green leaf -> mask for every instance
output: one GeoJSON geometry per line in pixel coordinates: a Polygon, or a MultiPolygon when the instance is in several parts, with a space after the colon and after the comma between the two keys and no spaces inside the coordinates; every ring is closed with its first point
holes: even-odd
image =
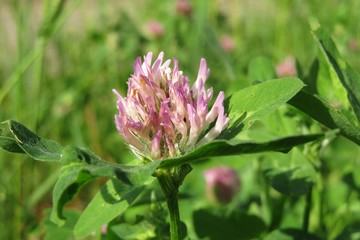
{"type": "MultiPolygon", "coordinates": [[[[316,85],[318,94],[324,98],[334,106],[338,106],[344,109],[349,108],[349,103],[346,95],[346,91],[340,81],[336,71],[333,67],[322,46],[322,43],[332,47],[332,49],[336,49],[335,45],[329,38],[320,43],[316,36],[316,32],[313,32],[314,39],[318,44],[320,50],[319,63],[320,63],[319,68],[319,73],[316,80],[316,85]],[[331,91],[328,90],[331,89],[331,91]]],[[[318,29],[323,33],[317,33],[319,34],[326,33],[322,29],[318,29]]]]}
{"type": "Polygon", "coordinates": [[[99,191],[84,211],[76,225],[75,230],[75,235],[78,237],[82,237],[91,234],[94,230],[99,229],[102,225],[107,223],[124,212],[136,199],[143,191],[154,179],[151,175],[159,165],[161,161],[156,161],[142,166],[134,167],[128,171],[127,170],[128,177],[132,183],[132,185],[127,184],[123,181],[119,181],[118,179],[111,179],[99,191]]]}
{"type": "Polygon", "coordinates": [[[15,139],[8,137],[1,136],[1,131],[0,134],[0,148],[6,151],[14,153],[25,153],[21,147],[20,147],[15,139]]]}
{"type": "Polygon", "coordinates": [[[266,240],[305,240],[303,239],[312,240],[318,240],[322,239],[313,234],[307,232],[300,229],[290,228],[285,228],[283,229],[279,229],[272,232],[263,239],[266,240]]]}
{"type": "Polygon", "coordinates": [[[265,175],[270,178],[271,186],[279,192],[285,195],[297,197],[307,194],[311,189],[315,181],[309,177],[307,173],[305,168],[296,168],[298,167],[288,170],[269,169],[265,171],[265,175]]]}
{"type": "Polygon", "coordinates": [[[65,219],[62,214],[62,210],[65,204],[72,200],[84,185],[94,178],[97,177],[116,177],[130,188],[141,184],[151,176],[160,162],[153,162],[144,166],[129,166],[109,163],[104,161],[87,149],[68,146],[63,151],[61,160],[62,166],[59,178],[53,190],[53,210],[50,218],[56,223],[60,225],[63,224],[65,219]]]}
{"type": "Polygon", "coordinates": [[[283,194],[289,196],[298,197],[309,193],[317,178],[317,173],[313,165],[309,161],[307,154],[303,154],[305,152],[299,149],[294,149],[291,153],[281,156],[268,155],[268,161],[264,162],[262,165],[263,172],[266,178],[268,178],[271,185],[274,189],[283,194]]]}
{"type": "Polygon", "coordinates": [[[62,213],[64,205],[73,199],[83,186],[90,181],[93,177],[88,171],[84,170],[81,166],[77,165],[73,165],[71,166],[66,166],[62,168],[60,174],[59,178],[54,187],[53,192],[53,206],[51,216],[52,221],[60,226],[65,223],[65,218],[62,213]]]}
{"type": "Polygon", "coordinates": [[[272,79],[276,77],[275,69],[272,63],[268,58],[263,56],[259,56],[251,60],[249,64],[248,71],[248,78],[252,81],[254,82],[259,81],[261,82],[267,80],[272,79]]]}
{"type": "Polygon", "coordinates": [[[345,73],[347,82],[344,85],[346,88],[348,92],[348,97],[351,104],[356,115],[359,125],[360,123],[360,77],[359,73],[354,70],[348,65],[346,65],[345,73]]]}
{"type": "Polygon", "coordinates": [[[360,169],[358,168],[357,168],[353,170],[353,178],[356,185],[356,187],[357,185],[359,189],[360,187],[360,169]]]}
{"type": "Polygon", "coordinates": [[[193,214],[193,219],[195,230],[199,238],[205,238],[213,240],[221,240],[226,239],[230,240],[253,239],[258,239],[261,234],[266,230],[265,224],[262,219],[256,216],[250,215],[246,213],[232,211],[229,215],[225,215],[223,210],[216,211],[216,209],[202,209],[196,210],[193,214]]]}
{"type": "Polygon", "coordinates": [[[49,209],[45,211],[46,219],[44,219],[44,224],[46,231],[45,240],[59,240],[74,239],[74,235],[73,230],[76,222],[80,215],[80,212],[76,211],[70,210],[65,211],[64,214],[67,220],[65,224],[61,227],[52,222],[49,218],[50,214],[50,213],[49,209]]]}
{"type": "Polygon", "coordinates": [[[211,157],[234,155],[272,151],[287,152],[291,150],[291,148],[297,145],[306,143],[317,139],[323,136],[322,134],[315,134],[313,135],[293,136],[274,140],[272,141],[260,143],[248,142],[239,142],[220,140],[216,140],[211,142],[196,149],[190,153],[180,157],[168,159],[161,161],[160,167],[167,168],[200,160],[211,157]]]}
{"type": "Polygon", "coordinates": [[[134,224],[134,225],[128,223],[124,223],[113,226],[111,226],[111,231],[113,231],[115,235],[121,239],[149,239],[155,235],[155,226],[145,221],[142,221],[142,222],[134,224]]]}
{"type": "Polygon", "coordinates": [[[289,101],[289,104],[297,108],[308,115],[324,125],[330,129],[334,129],[339,128],[342,135],[356,143],[360,146],[360,129],[352,124],[340,111],[336,109],[327,102],[319,97],[308,93],[304,91],[301,91],[289,101]]]}
{"type": "MultiPolygon", "coordinates": [[[[342,84],[346,91],[348,99],[352,106],[354,110],[357,117],[358,121],[360,121],[360,78],[359,74],[350,67],[341,57],[337,49],[335,44],[329,35],[321,28],[319,28],[313,32],[314,37],[318,43],[319,47],[325,58],[330,72],[334,78],[342,84]]],[[[328,87],[327,87],[326,92],[328,87]]]]}
{"type": "Polygon", "coordinates": [[[304,90],[313,94],[317,94],[317,82],[319,71],[319,62],[316,58],[311,65],[310,69],[306,77],[302,78],[306,86],[303,90],[304,90]]]}
{"type": "Polygon", "coordinates": [[[347,239],[350,240],[354,240],[359,239],[360,233],[360,220],[358,219],[349,224],[347,224],[343,230],[340,235],[335,238],[337,240],[343,240],[347,239]]]}
{"type": "Polygon", "coordinates": [[[225,130],[221,136],[224,139],[230,139],[235,137],[244,127],[248,127],[253,121],[273,112],[277,108],[291,99],[298,92],[305,86],[302,81],[296,78],[290,77],[292,78],[286,78],[270,80],[241,90],[235,93],[227,99],[226,98],[225,105],[226,111],[230,119],[229,127],[225,130]]]}
{"type": "Polygon", "coordinates": [[[344,175],[342,179],[351,189],[360,193],[360,182],[358,182],[360,173],[359,169],[352,169],[354,170],[344,175]]]}
{"type": "Polygon", "coordinates": [[[4,129],[1,130],[0,135],[0,147],[7,151],[18,153],[26,153],[36,160],[47,161],[60,161],[62,151],[63,147],[57,143],[53,141],[42,138],[38,136],[34,133],[21,124],[13,120],[9,120],[2,123],[8,124],[8,127],[11,132],[12,136],[8,137],[3,136],[4,129]]]}

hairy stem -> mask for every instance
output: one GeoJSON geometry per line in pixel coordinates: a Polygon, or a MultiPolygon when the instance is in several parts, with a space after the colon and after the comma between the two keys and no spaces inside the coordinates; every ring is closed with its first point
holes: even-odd
{"type": "Polygon", "coordinates": [[[184,164],[185,165],[178,166],[171,169],[164,169],[160,170],[155,174],[159,182],[163,192],[166,198],[170,219],[170,232],[171,240],[178,240],[183,239],[184,235],[182,229],[180,218],[178,200],[178,190],[183,181],[185,177],[192,169],[190,165],[184,164]]]}
{"type": "Polygon", "coordinates": [[[178,186],[175,185],[173,181],[173,177],[171,176],[169,171],[166,171],[157,177],[164,194],[166,198],[167,205],[170,217],[170,232],[171,240],[179,240],[180,238],[181,233],[180,228],[180,218],[178,200],[178,186]]]}
{"type": "Polygon", "coordinates": [[[181,234],[181,226],[178,202],[178,198],[177,196],[166,200],[170,216],[170,235],[172,240],[177,240],[182,238],[180,238],[181,234]]]}

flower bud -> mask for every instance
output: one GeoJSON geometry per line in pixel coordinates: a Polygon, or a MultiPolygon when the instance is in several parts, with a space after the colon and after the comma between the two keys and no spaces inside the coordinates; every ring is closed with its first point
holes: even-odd
{"type": "Polygon", "coordinates": [[[224,204],[228,204],[233,198],[240,188],[240,180],[235,170],[229,167],[218,167],[209,169],[204,172],[207,188],[207,193],[209,198],[216,202],[224,204]]]}

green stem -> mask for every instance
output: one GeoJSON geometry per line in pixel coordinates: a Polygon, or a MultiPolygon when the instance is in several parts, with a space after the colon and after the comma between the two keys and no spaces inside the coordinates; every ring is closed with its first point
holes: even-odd
{"type": "Polygon", "coordinates": [[[178,199],[177,194],[176,197],[173,197],[169,199],[167,199],[167,204],[170,216],[170,232],[171,240],[179,240],[181,235],[181,226],[179,210],[178,199]]]}
{"type": "Polygon", "coordinates": [[[179,187],[174,184],[174,179],[171,175],[170,171],[165,171],[158,176],[157,177],[159,182],[165,196],[169,213],[170,217],[170,232],[171,240],[179,240],[181,235],[180,228],[180,218],[178,200],[178,188],[179,187]]]}
{"type": "Polygon", "coordinates": [[[171,240],[179,240],[183,238],[179,211],[178,198],[178,190],[183,181],[185,177],[192,169],[190,165],[184,164],[185,165],[178,166],[171,169],[159,169],[156,175],[166,199],[169,213],[170,217],[170,232],[171,240]]]}

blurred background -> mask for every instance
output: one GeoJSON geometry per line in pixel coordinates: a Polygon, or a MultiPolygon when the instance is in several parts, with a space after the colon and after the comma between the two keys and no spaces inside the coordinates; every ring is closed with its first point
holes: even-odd
{"type": "MultiPolygon", "coordinates": [[[[127,80],[131,73],[134,59],[151,51],[156,55],[161,51],[165,51],[165,58],[177,58],[181,69],[193,81],[197,74],[200,58],[205,57],[211,72],[207,85],[213,86],[215,91],[224,90],[226,95],[252,84],[247,74],[250,61],[259,56],[265,56],[276,67],[288,59],[297,60],[307,72],[317,53],[317,48],[310,31],[309,23],[318,22],[332,35],[344,59],[356,69],[360,71],[360,13],[360,1],[354,0],[305,1],[301,0],[264,0],[260,1],[242,0],[172,0],[168,1],[122,0],[74,0],[70,1],[54,0],[0,0],[0,120],[13,119],[22,123],[43,137],[55,140],[63,145],[86,146],[107,161],[126,163],[133,159],[114,127],[113,118],[116,113],[116,98],[112,91],[113,87],[125,94],[127,80]]],[[[24,156],[11,155],[0,150],[0,239],[42,239],[44,233],[40,223],[44,216],[44,209],[51,207],[51,190],[57,178],[59,166],[32,161],[24,156]]],[[[90,184],[69,206],[78,209],[83,209],[101,184],[96,182],[90,184]]],[[[230,159],[219,160],[237,168],[244,176],[248,170],[241,164],[232,164],[230,159]]],[[[202,178],[202,168],[192,178],[202,178]]],[[[297,75],[291,69],[289,75],[297,75]]]]}

